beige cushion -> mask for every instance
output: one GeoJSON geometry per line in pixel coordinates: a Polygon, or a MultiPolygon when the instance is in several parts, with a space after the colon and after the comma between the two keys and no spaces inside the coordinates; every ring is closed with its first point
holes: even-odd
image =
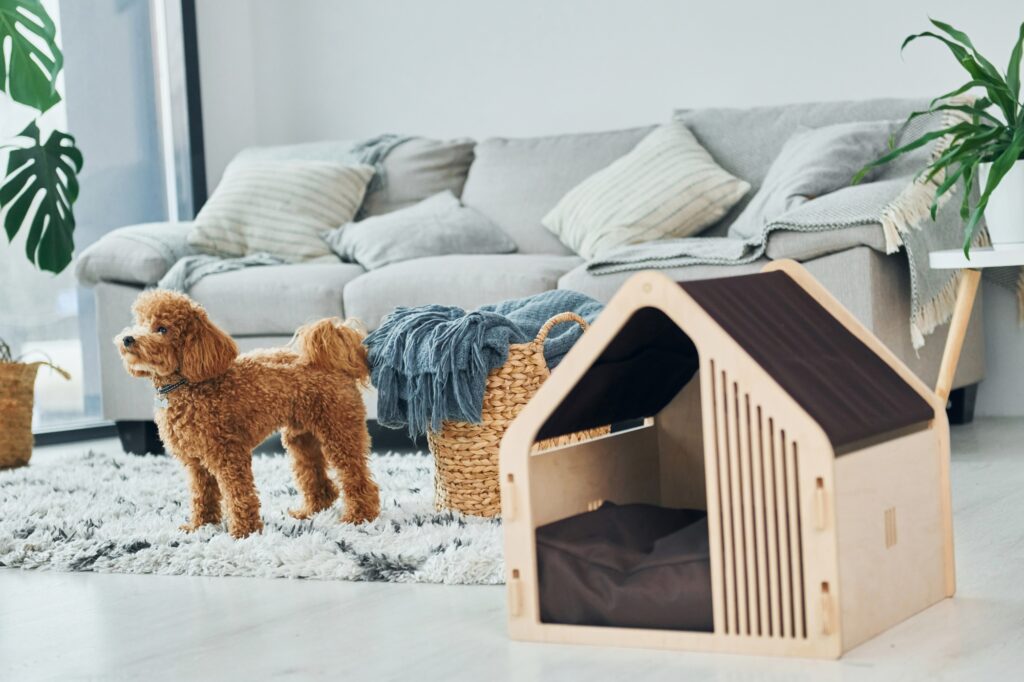
{"type": "Polygon", "coordinates": [[[719,220],[750,190],[749,183],[730,174],[719,166],[682,122],[671,122],[652,131],[630,152],[572,189],[543,219],[542,223],[573,251],[588,259],[625,245],[693,235],[719,220]]]}
{"type": "Polygon", "coordinates": [[[239,270],[204,277],[191,288],[189,295],[206,307],[212,318],[233,336],[291,335],[301,324],[327,317],[345,317],[342,292],[345,286],[365,272],[360,266],[336,261],[332,263],[308,263],[244,268],[239,270]]]}
{"type": "MultiPolygon", "coordinates": [[[[411,205],[448,189],[456,196],[460,196],[474,155],[474,141],[467,138],[444,140],[415,137],[395,146],[380,163],[384,175],[383,180],[367,190],[359,216],[366,217],[385,214],[411,205]]],[[[250,147],[240,151],[232,163],[259,160],[310,160],[329,161],[342,164],[350,164],[355,160],[351,151],[357,140],[335,140],[263,147],[250,147]]]]}
{"type": "Polygon", "coordinates": [[[189,234],[189,243],[200,252],[229,257],[265,252],[291,263],[310,260],[332,253],[320,236],[325,232],[352,220],[362,201],[366,186],[375,171],[371,166],[361,165],[348,166],[322,161],[284,160],[270,161],[235,162],[230,165],[212,196],[196,217],[193,231],[189,234]]]}
{"type": "Polygon", "coordinates": [[[369,271],[394,263],[411,259],[454,254],[498,254],[515,252],[515,243],[487,218],[474,209],[463,206],[449,189],[414,205],[385,215],[371,217],[345,225],[325,234],[323,238],[343,261],[358,263],[369,271]]]}
{"type": "Polygon", "coordinates": [[[542,217],[571,189],[585,179],[630,151],[653,128],[646,127],[604,132],[571,134],[526,138],[491,138],[477,144],[474,158],[461,198],[464,205],[478,210],[492,220],[516,242],[518,252],[525,254],[572,254],[571,250],[564,245],[541,224],[542,217]]]}
{"type": "Polygon", "coordinates": [[[430,304],[455,305],[467,309],[555,289],[560,276],[583,262],[575,256],[533,255],[451,255],[410,260],[389,265],[360,276],[345,287],[344,300],[346,314],[360,319],[371,329],[376,328],[383,317],[399,306],[414,306],[430,304]]]}

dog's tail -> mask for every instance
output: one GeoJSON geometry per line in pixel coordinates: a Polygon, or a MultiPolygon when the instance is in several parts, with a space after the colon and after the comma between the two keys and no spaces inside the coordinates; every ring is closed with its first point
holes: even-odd
{"type": "Polygon", "coordinates": [[[366,385],[369,379],[369,366],[367,349],[362,342],[366,335],[366,329],[362,322],[353,318],[343,321],[338,318],[327,318],[301,327],[295,334],[295,348],[302,362],[312,367],[320,369],[339,371],[366,385]]]}

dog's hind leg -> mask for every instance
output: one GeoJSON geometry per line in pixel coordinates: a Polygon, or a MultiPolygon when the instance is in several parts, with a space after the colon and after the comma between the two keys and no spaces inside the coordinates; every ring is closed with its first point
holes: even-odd
{"type": "Polygon", "coordinates": [[[295,481],[303,497],[303,506],[299,509],[289,509],[289,514],[298,519],[305,519],[331,506],[340,493],[328,473],[326,460],[319,441],[312,433],[288,429],[284,429],[281,434],[283,443],[290,454],[295,481]]]}
{"type": "Polygon", "coordinates": [[[348,428],[335,424],[330,424],[317,434],[329,462],[339,473],[345,497],[346,511],[342,518],[343,523],[359,523],[375,519],[380,513],[380,497],[379,488],[373,479],[369,467],[369,458],[370,440],[364,423],[361,419],[357,425],[348,424],[348,428]]]}
{"type": "Polygon", "coordinates": [[[221,494],[215,477],[198,459],[180,456],[188,474],[191,492],[191,517],[188,523],[181,526],[181,530],[191,532],[206,524],[215,524],[221,522],[221,494]]]}

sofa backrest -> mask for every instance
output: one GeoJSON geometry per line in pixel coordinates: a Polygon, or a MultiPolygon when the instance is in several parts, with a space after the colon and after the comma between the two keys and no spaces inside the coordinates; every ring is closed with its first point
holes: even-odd
{"type": "Polygon", "coordinates": [[[379,215],[410,206],[449,189],[457,198],[461,196],[468,172],[473,161],[475,142],[470,139],[440,140],[425,138],[414,138],[395,147],[384,159],[385,183],[368,194],[364,200],[362,214],[366,216],[379,215]]]}
{"type": "Polygon", "coordinates": [[[573,134],[528,138],[490,138],[477,144],[473,163],[462,194],[463,203],[480,211],[491,219],[515,241],[520,253],[572,254],[571,250],[541,224],[541,219],[570,190],[582,181],[630,151],[653,127],[643,127],[607,132],[573,134]]]}
{"type": "Polygon", "coordinates": [[[913,110],[927,108],[927,101],[916,99],[876,99],[871,100],[812,103],[746,108],[712,108],[675,111],[674,118],[686,124],[719,165],[753,185],[749,193],[715,226],[701,236],[723,234],[733,220],[744,208],[759,188],[770,166],[790,136],[801,126],[812,128],[846,122],[903,119],[913,110]]]}

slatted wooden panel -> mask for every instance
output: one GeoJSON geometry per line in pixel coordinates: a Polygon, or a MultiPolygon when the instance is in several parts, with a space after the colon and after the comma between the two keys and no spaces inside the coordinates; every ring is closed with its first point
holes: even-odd
{"type": "Polygon", "coordinates": [[[712,448],[718,505],[708,511],[718,517],[709,527],[717,530],[710,539],[722,561],[721,570],[714,573],[720,597],[716,599],[716,632],[733,635],[799,639],[807,639],[808,601],[804,581],[803,523],[799,488],[800,446],[777,420],[714,360],[709,361],[715,438],[712,448]]]}

